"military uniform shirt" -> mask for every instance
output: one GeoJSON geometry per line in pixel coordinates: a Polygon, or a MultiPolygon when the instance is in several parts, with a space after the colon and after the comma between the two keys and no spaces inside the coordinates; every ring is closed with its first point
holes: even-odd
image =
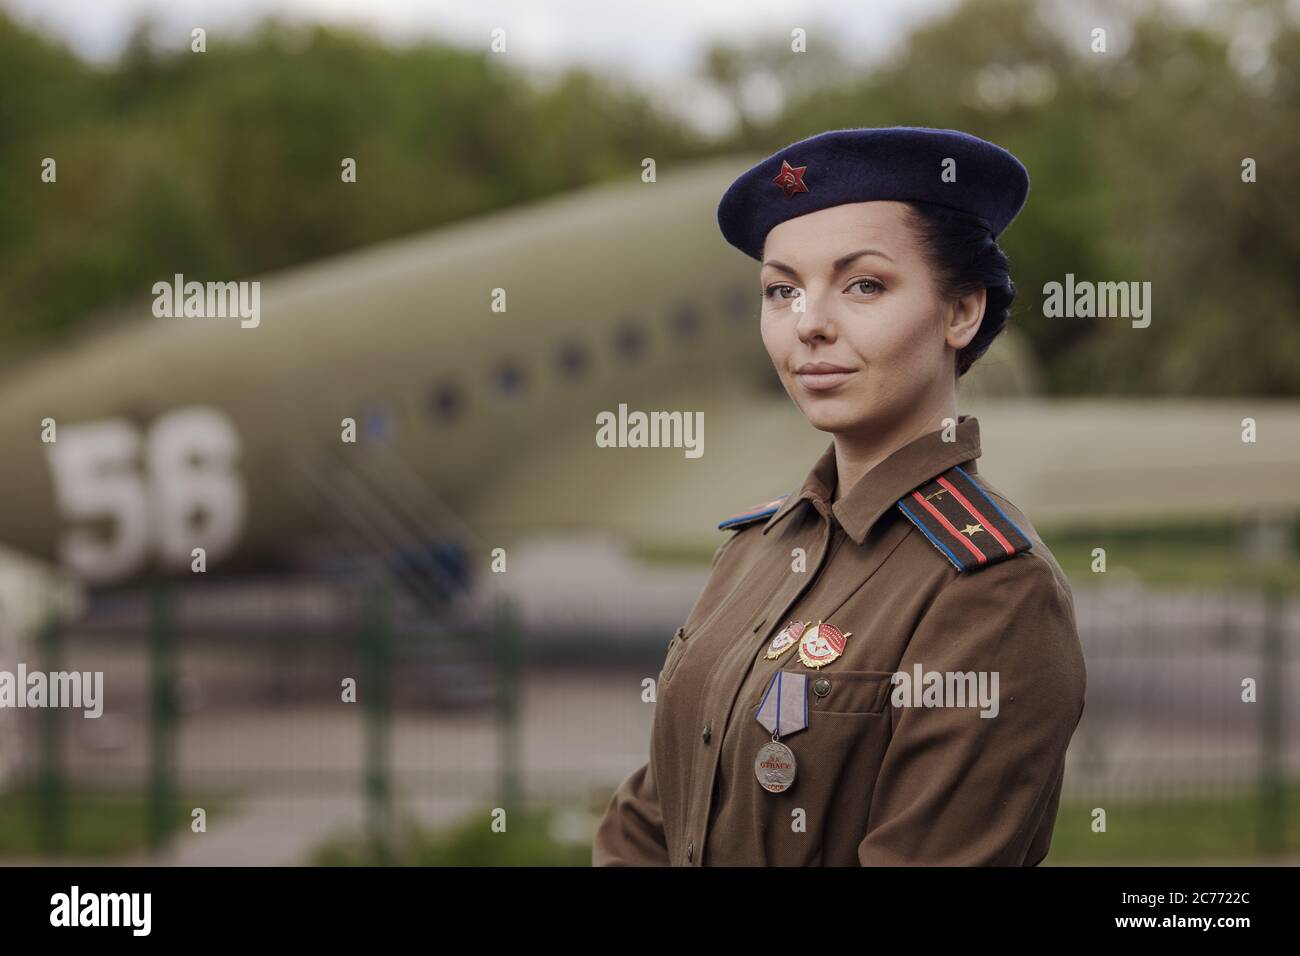
{"type": "Polygon", "coordinates": [[[801,487],[772,512],[734,529],[714,554],[710,578],[683,626],[673,636],[658,680],[649,759],[618,787],[599,826],[592,853],[595,865],[1037,865],[1047,853],[1060,799],[1066,749],[1083,710],[1086,679],[1068,582],[1027,518],[976,471],[980,451],[977,419],[961,416],[953,442],[932,431],[889,455],[836,502],[834,444],[822,455],[801,487]],[[755,778],[754,757],[771,736],[754,717],[764,694],[777,671],[807,674],[807,728],[780,738],[796,756],[797,779],[784,793],[767,792],[755,778]],[[1007,540],[1022,531],[1022,550],[1007,549],[975,521],[956,535],[984,544],[963,546],[921,526],[924,507],[909,496],[948,473],[958,470],[978,487],[965,489],[994,505],[1007,540]],[[980,707],[902,707],[891,702],[895,672],[913,673],[919,663],[925,672],[998,672],[998,715],[981,718],[980,707]],[[771,661],[765,657],[771,638],[791,621],[827,622],[850,634],[840,657],[816,671],[802,664],[797,646],[771,661]],[[996,559],[978,560],[982,548],[996,559]]]}

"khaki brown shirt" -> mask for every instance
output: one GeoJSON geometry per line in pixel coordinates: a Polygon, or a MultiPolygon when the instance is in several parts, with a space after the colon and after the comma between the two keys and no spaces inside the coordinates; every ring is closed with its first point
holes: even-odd
{"type": "MultiPolygon", "coordinates": [[[[1028,519],[975,470],[980,451],[977,419],[961,416],[951,442],[936,431],[913,441],[881,462],[836,502],[834,445],[829,446],[800,488],[771,513],[731,531],[715,553],[709,581],[684,624],[672,639],[659,678],[648,762],[621,783],[601,821],[592,851],[595,865],[1037,865],[1047,853],[1061,795],[1066,749],[1083,710],[1086,680],[1069,584],[1028,519]],[[960,571],[932,535],[904,515],[897,502],[958,465],[1029,545],[1008,557],[960,571]],[[755,715],[776,672],[806,674],[807,728],[781,737],[797,759],[796,779],[785,792],[768,792],[755,776],[755,756],[772,737],[755,715]],[[894,674],[916,675],[997,673],[997,716],[981,716],[981,706],[899,706],[894,674]],[[768,660],[769,641],[790,621],[827,622],[849,634],[839,658],[815,671],[800,660],[798,647],[768,660]]],[[[975,539],[977,522],[963,531],[975,539]]]]}

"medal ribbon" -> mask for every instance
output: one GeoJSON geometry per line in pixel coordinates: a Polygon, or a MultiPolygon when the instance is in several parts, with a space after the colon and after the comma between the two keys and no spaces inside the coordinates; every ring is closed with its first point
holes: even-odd
{"type": "Polygon", "coordinates": [[[756,720],[777,739],[807,727],[807,675],[803,674],[779,671],[774,676],[756,712],[756,720]]]}

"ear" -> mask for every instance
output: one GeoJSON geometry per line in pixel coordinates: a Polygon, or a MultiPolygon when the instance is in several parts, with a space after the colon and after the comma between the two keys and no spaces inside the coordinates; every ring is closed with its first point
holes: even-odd
{"type": "Polygon", "coordinates": [[[987,302],[987,290],[982,287],[975,292],[970,293],[951,302],[947,318],[947,331],[946,340],[947,344],[957,350],[963,348],[971,342],[977,333],[982,322],[987,302]]]}

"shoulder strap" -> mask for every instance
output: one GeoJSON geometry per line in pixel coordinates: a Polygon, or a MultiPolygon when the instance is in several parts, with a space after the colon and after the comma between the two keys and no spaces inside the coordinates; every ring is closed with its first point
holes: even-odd
{"type": "Polygon", "coordinates": [[[960,572],[982,568],[1030,549],[1031,541],[961,466],[955,466],[910,492],[896,503],[899,509],[960,572]]]}
{"type": "Polygon", "coordinates": [[[788,495],[783,495],[762,504],[757,505],[724,519],[718,526],[719,530],[739,528],[768,517],[777,511],[788,495]]]}

